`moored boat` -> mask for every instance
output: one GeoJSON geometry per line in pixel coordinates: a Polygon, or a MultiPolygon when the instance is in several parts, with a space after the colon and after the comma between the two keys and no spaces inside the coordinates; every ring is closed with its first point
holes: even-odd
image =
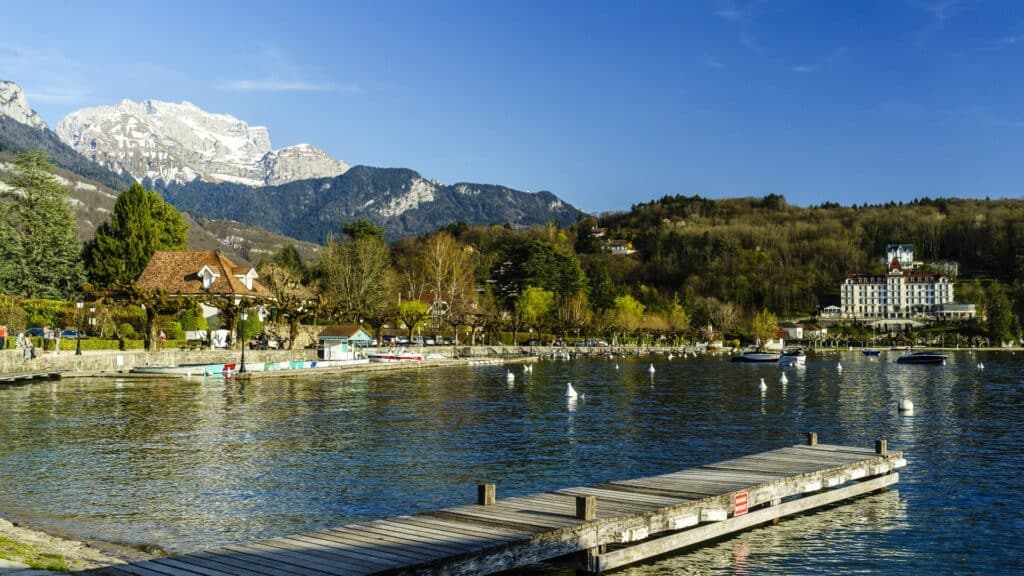
{"type": "Polygon", "coordinates": [[[390,351],[380,351],[367,354],[369,361],[373,363],[415,362],[425,360],[422,354],[405,349],[390,351]]]}
{"type": "Polygon", "coordinates": [[[802,347],[794,347],[792,348],[788,348],[779,356],[779,363],[784,366],[805,366],[806,362],[806,355],[802,347]]]}
{"type": "MultiPolygon", "coordinates": [[[[173,366],[144,366],[136,367],[130,370],[134,373],[183,377],[231,377],[239,374],[241,365],[237,363],[224,363],[220,364],[192,364],[173,366]]],[[[369,363],[365,357],[349,360],[326,360],[306,361],[300,360],[265,362],[245,362],[245,372],[263,372],[312,369],[349,366],[369,363]]]]}
{"type": "Polygon", "coordinates": [[[878,349],[869,348],[867,349],[863,349],[862,351],[863,355],[868,356],[879,356],[880,354],[880,350],[878,349]]]}
{"type": "Polygon", "coordinates": [[[947,355],[924,351],[923,351],[901,356],[896,359],[897,363],[908,364],[945,364],[948,357],[947,355]]]}
{"type": "Polygon", "coordinates": [[[744,352],[740,355],[731,357],[731,362],[764,363],[779,362],[781,354],[779,353],[766,352],[762,351],[749,350],[744,352]]]}

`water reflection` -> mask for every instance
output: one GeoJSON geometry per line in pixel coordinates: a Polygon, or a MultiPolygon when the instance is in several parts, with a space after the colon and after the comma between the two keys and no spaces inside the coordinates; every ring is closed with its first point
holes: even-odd
{"type": "Polygon", "coordinates": [[[783,519],[779,525],[760,527],[708,545],[625,569],[616,573],[625,576],[654,575],[723,574],[794,574],[818,572],[823,559],[832,557],[831,561],[872,573],[884,573],[888,564],[899,559],[899,553],[884,548],[889,532],[906,528],[907,509],[896,490],[864,497],[847,504],[822,510],[817,513],[783,519]]]}
{"type": "MultiPolygon", "coordinates": [[[[780,368],[691,359],[659,363],[653,375],[642,359],[542,362],[510,388],[503,367],[457,368],[282,381],[88,379],[0,389],[0,511],[40,524],[99,539],[158,544],[177,552],[470,502],[478,479],[495,479],[499,497],[622,478],[658,474],[802,441],[804,431],[817,430],[822,442],[870,446],[884,436],[893,450],[906,450],[910,464],[896,493],[883,494],[876,510],[861,512],[864,522],[841,516],[835,528],[819,527],[827,545],[772,530],[752,532],[701,551],[715,571],[847,573],[853,571],[914,573],[881,562],[865,564],[858,551],[869,545],[922,571],[991,569],[996,572],[1016,565],[1016,535],[1024,532],[1022,517],[1004,504],[1021,498],[1024,387],[1017,356],[956,354],[947,367],[900,366],[884,354],[875,363],[856,353],[810,355],[804,369],[787,371],[788,383],[779,385],[780,368]],[[895,408],[901,396],[915,400],[914,416],[901,416],[895,408]],[[566,381],[588,395],[573,402],[565,397],[566,381]],[[756,388],[761,377],[769,384],[763,395],[756,388]],[[838,553],[814,557],[830,547],[838,553]]],[[[634,569],[646,574],[701,569],[679,557],[634,569]]]]}

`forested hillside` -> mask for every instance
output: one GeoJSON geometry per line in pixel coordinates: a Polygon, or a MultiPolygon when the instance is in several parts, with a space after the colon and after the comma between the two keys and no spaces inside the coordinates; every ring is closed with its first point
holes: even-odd
{"type": "Polygon", "coordinates": [[[838,283],[849,273],[881,272],[885,246],[894,243],[913,243],[917,261],[956,261],[962,278],[996,279],[1020,295],[1024,268],[1024,201],[1008,200],[923,199],[907,204],[844,207],[833,203],[807,208],[789,206],[783,197],[774,195],[761,198],[711,200],[699,197],[674,196],[633,206],[629,212],[582,220],[575,226],[577,250],[582,253],[594,296],[600,300],[606,291],[619,292],[626,288],[653,305],[677,297],[686,302],[698,297],[712,297],[737,303],[747,311],[768,308],[785,317],[813,312],[820,305],[838,302],[838,283]],[[629,241],[639,253],[626,257],[603,253],[607,240],[629,241]],[[596,237],[593,228],[607,228],[606,236],[596,237]]]}

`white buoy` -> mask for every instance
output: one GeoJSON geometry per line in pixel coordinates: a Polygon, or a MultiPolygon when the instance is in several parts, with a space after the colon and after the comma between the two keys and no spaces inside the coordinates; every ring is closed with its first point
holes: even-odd
{"type": "Polygon", "coordinates": [[[764,380],[765,379],[761,377],[759,385],[759,389],[763,392],[767,390],[767,386],[764,380]]]}
{"type": "Polygon", "coordinates": [[[843,371],[843,367],[840,361],[838,364],[837,362],[837,370],[838,372],[842,372],[843,371]]]}
{"type": "Polygon", "coordinates": [[[653,374],[656,372],[655,368],[652,363],[649,367],[648,370],[649,373],[653,374]]]}
{"type": "Polygon", "coordinates": [[[674,357],[672,353],[670,352],[667,357],[667,358],[670,362],[674,357]]]}
{"type": "Polygon", "coordinates": [[[619,366],[616,362],[615,366],[615,370],[619,370],[619,366]]]}
{"type": "Polygon", "coordinates": [[[911,399],[904,398],[899,401],[898,406],[899,412],[910,415],[914,413],[914,405],[911,399]]]}
{"type": "Polygon", "coordinates": [[[978,370],[984,370],[984,365],[982,362],[978,362],[977,367],[978,370]]]}
{"type": "Polygon", "coordinates": [[[782,373],[779,379],[780,383],[784,384],[788,383],[788,379],[785,373],[782,373]]]}
{"type": "Polygon", "coordinates": [[[573,387],[571,383],[567,383],[567,388],[565,393],[565,397],[570,398],[577,398],[578,395],[576,391],[573,387]]]}
{"type": "Polygon", "coordinates": [[[507,371],[506,374],[506,378],[509,383],[513,383],[515,380],[515,375],[511,371],[507,371]]]}

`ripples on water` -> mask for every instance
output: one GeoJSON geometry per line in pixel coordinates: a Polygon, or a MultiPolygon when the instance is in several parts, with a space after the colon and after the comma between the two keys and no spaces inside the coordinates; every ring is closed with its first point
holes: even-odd
{"type": "MultiPolygon", "coordinates": [[[[249,382],[87,379],[0,389],[0,513],[101,540],[156,544],[177,552],[472,502],[477,481],[496,481],[499,497],[622,478],[658,474],[800,442],[804,431],[816,430],[822,442],[869,446],[884,436],[892,449],[905,451],[910,462],[895,490],[742,534],[697,550],[622,570],[623,574],[752,574],[1020,572],[1024,517],[1021,513],[1022,380],[1018,356],[964,352],[945,367],[895,365],[885,354],[876,362],[855,353],[810,356],[806,370],[787,369],[788,385],[778,384],[779,366],[736,365],[720,360],[656,359],[653,380],[645,370],[650,359],[609,361],[543,362],[509,388],[502,367],[438,369],[303,380],[249,382]],[[914,399],[916,415],[898,416],[895,403],[904,396],[914,399]],[[568,380],[587,397],[571,404],[563,396],[568,380]],[[763,396],[756,387],[762,376],[770,386],[763,396]]],[[[572,573],[559,566],[537,567],[537,574],[572,573]]]]}

